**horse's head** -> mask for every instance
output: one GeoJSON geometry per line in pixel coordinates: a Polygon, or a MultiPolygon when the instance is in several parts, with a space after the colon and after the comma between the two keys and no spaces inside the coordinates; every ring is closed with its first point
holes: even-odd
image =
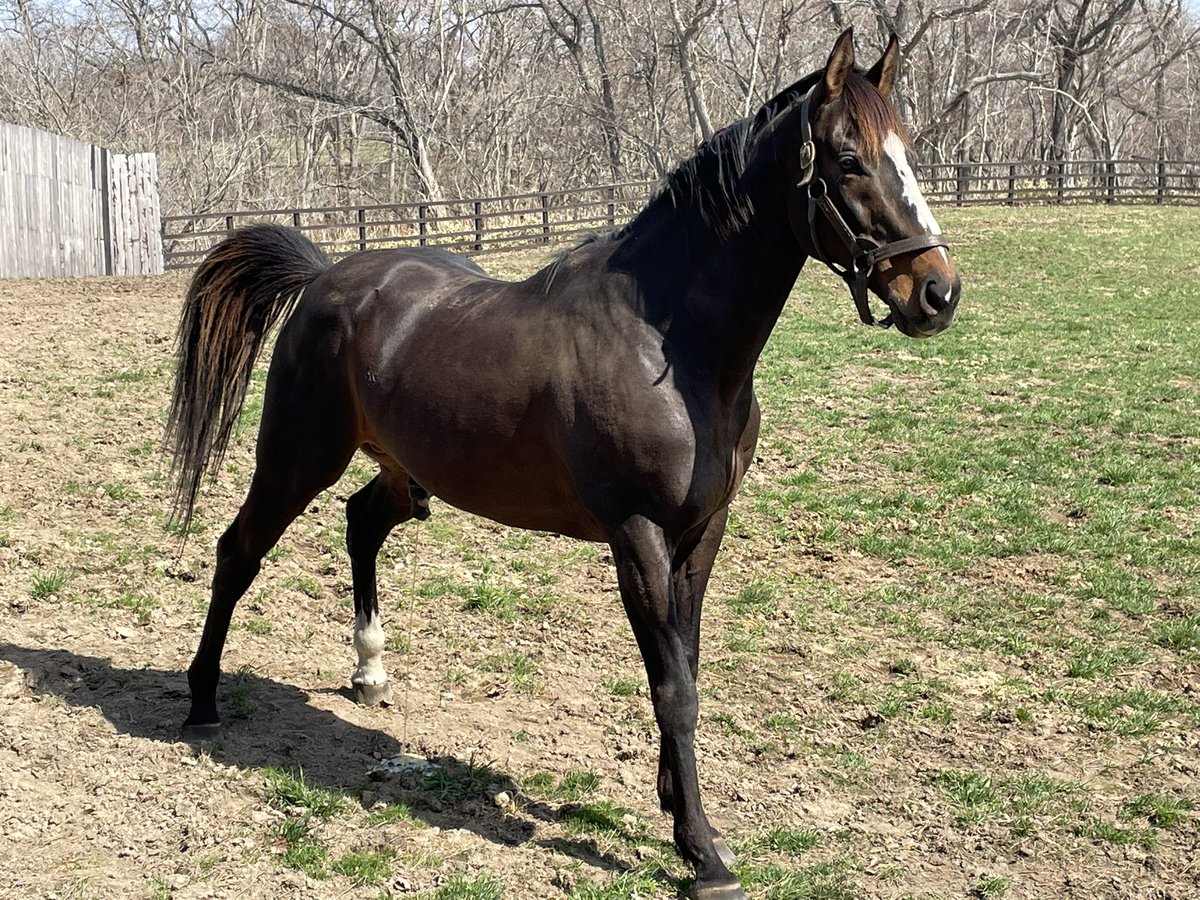
{"type": "Polygon", "coordinates": [[[931,336],[950,326],[962,288],[939,227],[921,193],[908,157],[908,140],[890,96],[898,68],[898,45],[894,35],[880,60],[868,71],[855,70],[852,31],[846,31],[837,41],[822,72],[800,84],[808,86],[802,95],[793,94],[775,134],[788,139],[789,212],[798,241],[806,253],[826,263],[847,281],[864,324],[892,325],[911,337],[931,336]],[[871,313],[868,289],[888,305],[889,313],[879,324],[871,313]]]}

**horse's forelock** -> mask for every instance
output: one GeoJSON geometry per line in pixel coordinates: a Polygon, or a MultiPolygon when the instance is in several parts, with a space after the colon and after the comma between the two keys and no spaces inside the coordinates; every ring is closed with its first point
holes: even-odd
{"type": "Polygon", "coordinates": [[[843,89],[842,98],[855,131],[862,142],[862,154],[871,162],[877,162],[881,157],[884,143],[890,134],[896,135],[908,147],[910,139],[893,103],[879,91],[875,85],[860,73],[855,72],[847,80],[843,89]]]}

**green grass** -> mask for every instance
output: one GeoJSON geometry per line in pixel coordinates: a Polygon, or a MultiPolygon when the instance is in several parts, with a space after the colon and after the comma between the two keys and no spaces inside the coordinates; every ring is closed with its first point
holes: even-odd
{"type": "Polygon", "coordinates": [[[357,885],[370,885],[379,884],[391,878],[394,868],[395,850],[364,849],[347,853],[333,862],[330,867],[333,873],[349,877],[357,885]]]}
{"type": "Polygon", "coordinates": [[[1077,785],[1056,780],[1037,772],[1029,772],[1001,779],[981,772],[949,770],[938,774],[934,782],[955,811],[958,825],[968,827],[996,819],[1007,824],[1017,833],[1027,833],[1031,830],[1034,818],[1045,815],[1065,815],[1072,800],[1083,790],[1077,785]]]}
{"type": "Polygon", "coordinates": [[[1147,851],[1153,851],[1159,840],[1149,828],[1125,827],[1094,817],[1084,820],[1073,829],[1078,836],[1097,842],[1112,844],[1118,846],[1135,846],[1147,851]]]}
{"type": "Polygon", "coordinates": [[[433,891],[419,896],[422,900],[499,900],[506,895],[504,882],[494,876],[484,874],[472,877],[465,875],[456,875],[433,891]]]}
{"type": "Polygon", "coordinates": [[[605,689],[611,696],[618,697],[629,697],[637,694],[643,683],[642,679],[624,676],[619,676],[608,679],[605,683],[605,689]]]}
{"type": "Polygon", "coordinates": [[[972,895],[983,900],[1002,897],[1006,895],[1012,884],[1011,879],[1001,876],[990,876],[979,881],[972,889],[972,895]]]}
{"type": "Polygon", "coordinates": [[[861,895],[854,885],[854,867],[848,860],[836,860],[798,868],[773,863],[767,864],[741,864],[735,867],[735,871],[752,896],[766,898],[770,900],[853,900],[861,895]]]}
{"type": "Polygon", "coordinates": [[[272,624],[270,620],[260,617],[255,617],[244,620],[241,624],[242,629],[253,635],[262,636],[269,635],[272,629],[272,624]]]}
{"type": "Polygon", "coordinates": [[[780,592],[780,588],[777,582],[771,580],[756,578],[743,586],[734,597],[729,600],[728,604],[731,610],[738,615],[765,614],[776,608],[780,592]]]}
{"type": "Polygon", "coordinates": [[[32,576],[30,582],[30,592],[32,597],[37,600],[45,599],[51,596],[61,596],[63,589],[75,578],[75,571],[67,569],[56,569],[46,572],[40,572],[32,576]]]}
{"type": "Polygon", "coordinates": [[[329,819],[343,810],[348,803],[344,794],[311,784],[305,777],[302,770],[268,767],[260,771],[266,782],[266,800],[278,809],[300,808],[317,819],[329,819]]]}
{"type": "Polygon", "coordinates": [[[501,619],[511,619],[516,615],[517,605],[523,594],[518,588],[498,584],[486,579],[481,579],[470,586],[464,593],[464,608],[471,611],[488,614],[501,619]]]}
{"type": "Polygon", "coordinates": [[[1194,805],[1188,798],[1158,794],[1144,794],[1131,799],[1122,806],[1121,813],[1123,819],[1130,820],[1144,819],[1153,827],[1161,829],[1170,829],[1186,820],[1194,805]]]}
{"type": "Polygon", "coordinates": [[[619,874],[606,883],[601,884],[588,880],[584,884],[574,887],[569,894],[570,900],[633,900],[633,898],[652,897],[663,890],[662,880],[656,871],[647,872],[638,870],[619,874]]]}
{"type": "Polygon", "coordinates": [[[607,800],[599,800],[567,809],[562,815],[567,834],[578,835],[599,836],[618,839],[633,840],[640,836],[642,830],[640,821],[636,817],[632,810],[607,800]]]}
{"type": "Polygon", "coordinates": [[[314,576],[306,575],[295,575],[288,578],[286,584],[287,586],[299,591],[314,600],[319,600],[325,596],[325,590],[320,580],[314,576]]]}
{"type": "Polygon", "coordinates": [[[532,796],[542,799],[558,801],[580,801],[594,794],[599,788],[601,781],[599,776],[594,773],[583,770],[574,770],[558,778],[551,772],[538,772],[523,781],[522,785],[525,791],[532,796]]]}
{"type": "Polygon", "coordinates": [[[415,812],[409,805],[401,802],[387,803],[378,809],[373,809],[368,815],[366,821],[368,825],[374,826],[413,822],[415,818],[415,812]]]}
{"type": "Polygon", "coordinates": [[[1200,649],[1200,614],[1195,614],[1179,620],[1162,622],[1156,625],[1154,633],[1154,640],[1156,644],[1176,650],[1189,650],[1200,649]]]}
{"type": "Polygon", "coordinates": [[[770,828],[758,839],[752,842],[751,846],[760,846],[773,852],[796,856],[801,855],[821,845],[822,841],[821,833],[815,829],[803,826],[785,826],[781,825],[770,828]]]}
{"type": "Polygon", "coordinates": [[[308,816],[300,818],[289,817],[276,826],[275,835],[278,843],[282,844],[281,862],[289,868],[296,869],[315,879],[323,879],[328,877],[328,847],[321,841],[310,834],[310,820],[308,816]]]}
{"type": "Polygon", "coordinates": [[[512,650],[486,657],[478,663],[478,668],[482,671],[498,675],[504,683],[518,692],[527,693],[535,693],[541,686],[540,670],[535,661],[519,651],[512,650]]]}

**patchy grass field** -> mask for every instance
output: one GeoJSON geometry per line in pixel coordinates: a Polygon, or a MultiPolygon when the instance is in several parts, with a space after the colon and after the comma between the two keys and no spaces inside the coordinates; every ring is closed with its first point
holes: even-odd
{"type": "MultiPolygon", "coordinates": [[[[753,897],[1191,897],[1200,893],[1200,274],[1200,210],[1071,208],[941,212],[966,284],[959,320],[949,332],[925,343],[859,327],[842,285],[814,266],[804,276],[759,368],[765,423],[758,461],[738,499],[706,613],[699,749],[707,809],[741,854],[740,873],[753,897]]],[[[196,532],[183,549],[165,526],[167,484],[157,446],[169,389],[171,341],[184,282],[168,279],[0,282],[0,835],[0,894],[24,897],[415,896],[427,899],[672,897],[687,875],[652,797],[657,741],[643,678],[602,547],[500,528],[435,503],[431,521],[402,527],[387,545],[380,575],[397,707],[363,711],[349,700],[351,598],[341,503],[372,471],[362,460],[285,535],[235,616],[221,694],[228,736],[204,751],[176,740],[186,706],[185,670],[200,632],[214,540],[235,512],[251,468],[257,393],[218,484],[202,496],[196,532]],[[379,759],[410,754],[405,770],[370,774],[379,759]]],[[[530,273],[537,256],[484,259],[497,275],[530,273]]]]}

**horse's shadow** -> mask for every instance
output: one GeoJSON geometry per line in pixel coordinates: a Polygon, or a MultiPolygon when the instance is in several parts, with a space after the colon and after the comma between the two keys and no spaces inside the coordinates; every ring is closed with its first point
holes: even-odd
{"type": "MultiPolygon", "coordinates": [[[[310,705],[306,691],[246,671],[225,678],[218,696],[227,719],[222,739],[204,747],[219,762],[254,769],[269,767],[301,770],[306,783],[355,797],[366,809],[377,803],[404,803],[416,818],[443,829],[465,829],[497,844],[513,847],[530,843],[560,851],[596,867],[618,872],[630,869],[631,864],[606,852],[590,839],[537,838],[538,822],[557,822],[566,810],[527,797],[511,776],[487,764],[443,755],[431,758],[428,765],[373,782],[367,775],[375,760],[413,752],[387,733],[345,721],[333,713],[310,705]],[[501,791],[517,802],[516,810],[501,811],[493,800],[501,791]]],[[[0,642],[0,659],[8,660],[24,672],[26,687],[39,695],[56,697],[73,707],[95,707],[121,733],[162,743],[182,743],[179,723],[190,696],[183,672],[146,668],[126,669],[113,666],[110,660],[59,649],[36,649],[0,642]]]]}

